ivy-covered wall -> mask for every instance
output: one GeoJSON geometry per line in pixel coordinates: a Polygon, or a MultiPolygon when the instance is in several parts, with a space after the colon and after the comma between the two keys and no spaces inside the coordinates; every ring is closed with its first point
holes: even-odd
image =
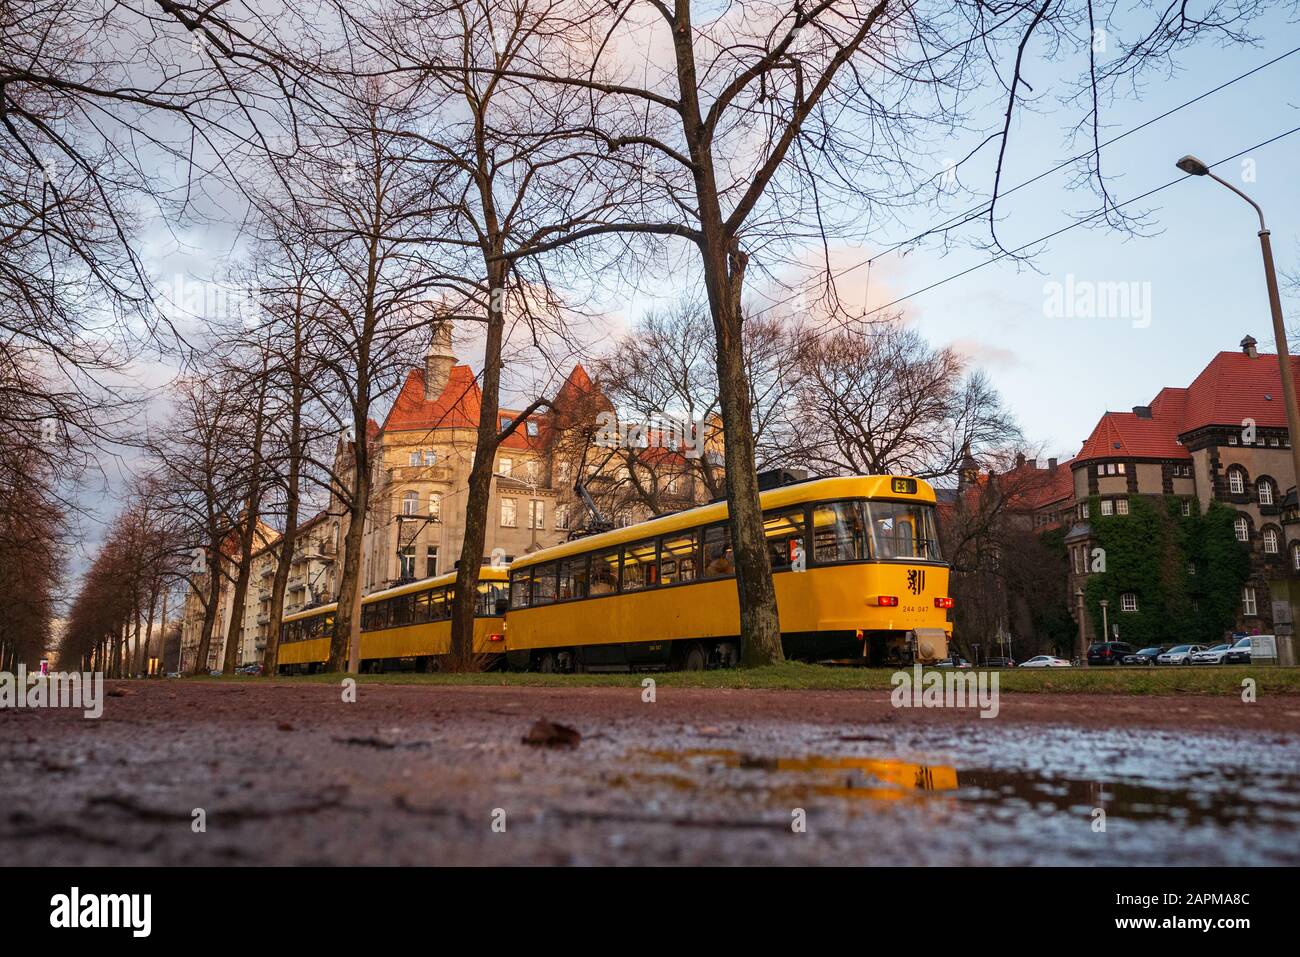
{"type": "Polygon", "coordinates": [[[1236,540],[1233,529],[1234,511],[1215,501],[1203,515],[1194,501],[1190,516],[1183,516],[1179,497],[1129,496],[1129,515],[1102,516],[1099,499],[1094,496],[1089,504],[1093,534],[1092,548],[1104,551],[1105,571],[1091,574],[1084,591],[1094,629],[1093,640],[1100,640],[1102,621],[1100,600],[1107,599],[1109,623],[1119,625],[1118,639],[1136,646],[1189,642],[1216,644],[1234,624],[1236,604],[1250,567],[1246,546],[1236,540]],[[1121,595],[1129,591],[1137,596],[1137,612],[1122,612],[1121,595]]]}

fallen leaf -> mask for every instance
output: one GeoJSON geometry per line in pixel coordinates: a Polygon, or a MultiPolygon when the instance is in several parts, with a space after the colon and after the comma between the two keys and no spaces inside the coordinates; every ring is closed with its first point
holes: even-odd
{"type": "Polygon", "coordinates": [[[551,722],[543,718],[535,722],[526,735],[522,738],[523,743],[534,746],[540,746],[556,748],[576,748],[581,740],[581,734],[577,730],[567,726],[551,722]]]}

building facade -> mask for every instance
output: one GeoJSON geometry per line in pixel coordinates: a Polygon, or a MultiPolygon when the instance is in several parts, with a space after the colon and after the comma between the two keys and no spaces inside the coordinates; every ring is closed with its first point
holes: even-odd
{"type": "MultiPolygon", "coordinates": [[[[1277,355],[1259,354],[1255,339],[1245,336],[1238,351],[1218,353],[1188,387],[1161,388],[1149,405],[1104,414],[1076,457],[1068,463],[1073,475],[1066,543],[1070,557],[1070,594],[1086,593],[1091,577],[1104,572],[1106,556],[1098,554],[1097,523],[1130,515],[1135,496],[1174,504],[1182,518],[1208,514],[1214,506],[1230,510],[1230,533],[1247,555],[1245,579],[1235,597],[1232,633],[1266,634],[1275,632],[1273,600],[1285,600],[1290,581],[1300,576],[1300,524],[1284,515],[1284,500],[1294,497],[1295,478],[1277,355]]],[[[1117,625],[1122,639],[1125,617],[1141,611],[1141,595],[1126,590],[1107,606],[1104,616],[1113,638],[1117,625]]],[[[1085,630],[1098,641],[1103,630],[1095,606],[1085,602],[1085,630]]],[[[1187,584],[1199,572],[1195,561],[1180,570],[1187,584]]],[[[1195,587],[1189,587],[1193,613],[1198,611],[1195,587]]],[[[1060,502],[1043,505],[1060,517],[1060,502]]],[[[1292,359],[1295,372],[1300,376],[1300,364],[1292,359]]]]}

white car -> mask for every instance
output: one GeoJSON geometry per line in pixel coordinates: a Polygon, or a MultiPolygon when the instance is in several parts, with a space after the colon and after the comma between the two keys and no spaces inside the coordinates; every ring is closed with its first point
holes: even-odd
{"type": "Polygon", "coordinates": [[[1193,664],[1223,664],[1224,655],[1233,648],[1233,643],[1224,643],[1210,648],[1203,651],[1192,654],[1191,659],[1193,664]]]}
{"type": "Polygon", "coordinates": [[[1171,648],[1167,651],[1157,656],[1156,661],[1157,665],[1191,665],[1193,655],[1207,650],[1205,646],[1190,644],[1182,644],[1171,648]]]}
{"type": "Polygon", "coordinates": [[[1017,667],[1024,668],[1046,668],[1071,667],[1071,662],[1060,658],[1048,655],[1038,655],[1023,662],[1017,667]]]}

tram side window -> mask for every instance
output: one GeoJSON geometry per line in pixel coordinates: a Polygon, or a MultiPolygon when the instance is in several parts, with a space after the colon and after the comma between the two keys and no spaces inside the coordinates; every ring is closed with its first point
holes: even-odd
{"type": "Polygon", "coordinates": [[[321,617],[320,621],[322,622],[320,633],[323,636],[328,636],[333,634],[335,617],[332,613],[321,617]]]}
{"type": "Polygon", "coordinates": [[[556,594],[557,564],[553,562],[535,567],[532,594],[532,605],[541,605],[554,603],[556,594]]]}
{"type": "Polygon", "coordinates": [[[831,563],[868,559],[865,533],[859,504],[852,502],[838,502],[819,505],[813,510],[814,558],[819,563],[831,563]]]}
{"type": "Polygon", "coordinates": [[[766,513],[764,517],[765,534],[772,571],[789,570],[796,555],[805,548],[805,531],[806,521],[803,507],[766,513]]]}
{"type": "MultiPolygon", "coordinates": [[[[508,587],[505,583],[495,582],[480,582],[478,586],[478,597],[475,612],[476,616],[491,617],[499,617],[498,602],[505,599],[508,587]]],[[[450,609],[449,601],[446,606],[450,609]]]]}
{"type": "Polygon", "coordinates": [[[411,596],[413,604],[412,613],[412,623],[424,623],[432,620],[432,613],[431,604],[433,591],[429,590],[416,593],[411,596]]]}
{"type": "Polygon", "coordinates": [[[618,547],[593,554],[591,560],[589,587],[589,594],[593,596],[605,594],[611,594],[617,591],[618,585],[618,574],[620,553],[618,547]]]}
{"type": "Polygon", "coordinates": [[[656,544],[654,540],[631,544],[624,547],[622,569],[622,588],[624,592],[638,590],[654,586],[656,582],[657,554],[656,544]]]}
{"type": "Polygon", "coordinates": [[[673,536],[667,536],[661,540],[660,571],[660,582],[666,585],[675,583],[692,581],[696,578],[697,550],[698,546],[696,532],[692,530],[673,536]]]}
{"type": "Polygon", "coordinates": [[[363,606],[361,620],[362,632],[379,630],[384,627],[382,603],[373,602],[363,606]]]}
{"type": "Polygon", "coordinates": [[[429,593],[430,621],[439,621],[448,619],[451,615],[451,591],[446,587],[437,589],[429,593]]]}
{"type": "Polygon", "coordinates": [[[735,568],[730,536],[730,527],[724,524],[707,527],[704,534],[704,561],[703,578],[716,578],[734,575],[735,568]]]}
{"type": "Polygon", "coordinates": [[[531,567],[511,572],[511,608],[521,608],[528,607],[530,603],[531,577],[531,567]]]}
{"type": "Polygon", "coordinates": [[[560,600],[580,599],[586,597],[588,582],[588,556],[584,555],[561,560],[559,567],[559,587],[558,596],[560,600]]]}

